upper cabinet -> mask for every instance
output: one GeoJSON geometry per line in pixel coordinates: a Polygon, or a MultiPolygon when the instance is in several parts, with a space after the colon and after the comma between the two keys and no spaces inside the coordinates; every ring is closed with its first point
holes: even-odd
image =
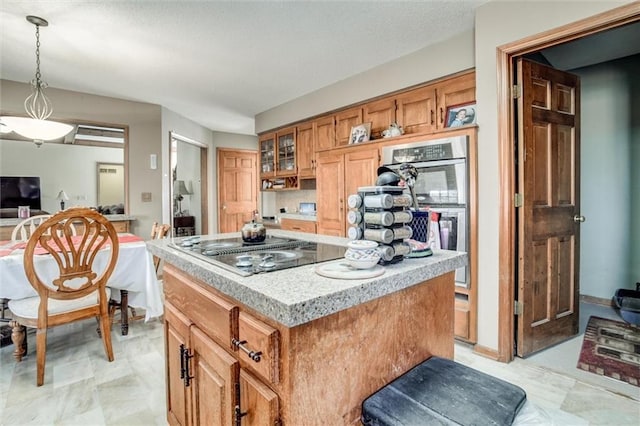
{"type": "Polygon", "coordinates": [[[274,177],[276,168],[275,165],[275,147],[276,133],[267,133],[269,134],[264,134],[259,137],[260,163],[260,174],[261,178],[265,178],[274,177]]]}
{"type": "Polygon", "coordinates": [[[290,127],[276,132],[277,149],[276,172],[276,176],[288,176],[297,175],[296,152],[296,127],[290,127]]]}
{"type": "Polygon", "coordinates": [[[447,121],[447,111],[450,107],[473,103],[476,101],[475,80],[475,72],[450,79],[436,85],[436,95],[438,108],[437,111],[437,129],[445,128],[447,121]]]}
{"type": "Polygon", "coordinates": [[[401,126],[406,134],[419,133],[428,133],[436,130],[436,89],[432,86],[428,86],[401,94],[396,97],[397,109],[396,118],[397,124],[401,126]]]}
{"type": "Polygon", "coordinates": [[[371,122],[370,140],[381,138],[382,131],[388,129],[390,124],[396,121],[396,97],[390,97],[368,103],[363,106],[363,122],[366,123],[371,122]]]}
{"type": "Polygon", "coordinates": [[[363,123],[363,108],[361,107],[352,108],[335,113],[335,146],[345,146],[349,144],[349,141],[352,127],[363,123]]]}
{"type": "Polygon", "coordinates": [[[313,123],[313,131],[315,147],[315,151],[320,151],[330,149],[335,146],[335,140],[336,136],[335,131],[335,117],[332,115],[316,119],[313,123]]]}
{"type": "Polygon", "coordinates": [[[297,135],[296,139],[297,147],[298,177],[302,179],[315,177],[315,154],[314,131],[314,122],[308,122],[297,126],[297,135]]]}

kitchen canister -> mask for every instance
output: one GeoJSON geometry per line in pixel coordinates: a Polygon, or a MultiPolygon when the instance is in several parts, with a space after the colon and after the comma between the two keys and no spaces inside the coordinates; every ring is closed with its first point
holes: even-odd
{"type": "Polygon", "coordinates": [[[393,242],[393,230],[386,228],[368,228],[364,230],[364,239],[371,240],[387,244],[393,242]]]}
{"type": "Polygon", "coordinates": [[[362,205],[362,197],[358,194],[352,194],[348,196],[347,204],[348,202],[348,207],[353,209],[358,208],[362,205]]]}
{"type": "Polygon", "coordinates": [[[362,220],[362,215],[360,211],[354,210],[350,210],[347,215],[347,219],[348,223],[354,225],[359,224],[362,220]]]}
{"type": "Polygon", "coordinates": [[[389,226],[394,223],[394,213],[387,211],[378,211],[374,212],[366,212],[364,215],[364,221],[368,224],[376,225],[389,226]]]}
{"type": "Polygon", "coordinates": [[[384,194],[366,195],[364,197],[364,206],[370,208],[379,208],[388,209],[393,207],[394,198],[391,194],[383,193],[384,194]]]}

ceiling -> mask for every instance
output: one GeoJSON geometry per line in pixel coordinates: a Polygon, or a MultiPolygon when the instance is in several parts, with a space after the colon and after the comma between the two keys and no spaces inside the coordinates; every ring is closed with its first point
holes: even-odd
{"type": "Polygon", "coordinates": [[[356,1],[166,1],[131,0],[109,1],[23,1],[1,0],[0,5],[0,76],[4,79],[28,83],[35,75],[35,27],[26,21],[26,15],[37,15],[49,21],[49,26],[40,30],[42,78],[51,87],[161,105],[212,130],[254,135],[254,115],[281,104],[473,28],[475,8],[488,0],[356,1]]]}

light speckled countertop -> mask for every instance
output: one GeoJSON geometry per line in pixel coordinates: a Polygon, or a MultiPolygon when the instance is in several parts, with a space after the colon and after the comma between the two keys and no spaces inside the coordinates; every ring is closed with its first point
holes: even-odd
{"type": "MultiPolygon", "coordinates": [[[[356,280],[346,280],[326,278],[314,273],[315,264],[244,277],[233,273],[169,246],[172,238],[160,240],[151,240],[146,243],[149,251],[227,295],[254,309],[264,315],[288,327],[293,327],[331,314],[412,286],[416,284],[436,277],[467,264],[467,253],[436,250],[431,257],[405,259],[397,264],[385,265],[385,273],[379,277],[356,280]]],[[[293,238],[322,243],[346,246],[348,239],[314,234],[277,230],[271,230],[268,235],[293,238]]],[[[239,233],[204,236],[201,239],[213,239],[239,237],[239,233]]]]}

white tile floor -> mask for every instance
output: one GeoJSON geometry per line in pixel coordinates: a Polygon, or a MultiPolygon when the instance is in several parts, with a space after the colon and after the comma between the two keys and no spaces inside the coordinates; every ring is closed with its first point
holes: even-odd
{"type": "MultiPolygon", "coordinates": [[[[40,388],[35,386],[35,358],[32,354],[19,364],[13,362],[11,346],[0,349],[0,425],[166,425],[163,339],[162,324],[157,321],[146,323],[138,321],[131,324],[128,336],[121,336],[115,325],[113,330],[114,362],[110,363],[106,360],[101,341],[95,333],[95,320],[56,328],[49,331],[45,384],[40,388]]],[[[474,354],[468,345],[456,344],[455,360],[520,386],[527,392],[529,404],[526,418],[529,425],[640,425],[640,388],[577,370],[575,366],[583,337],[578,337],[579,344],[570,341],[528,359],[517,359],[508,364],[499,363],[474,354]]],[[[587,306],[582,312],[585,325],[591,312],[587,306]]],[[[35,349],[34,334],[29,334],[30,352],[35,349]]]]}

